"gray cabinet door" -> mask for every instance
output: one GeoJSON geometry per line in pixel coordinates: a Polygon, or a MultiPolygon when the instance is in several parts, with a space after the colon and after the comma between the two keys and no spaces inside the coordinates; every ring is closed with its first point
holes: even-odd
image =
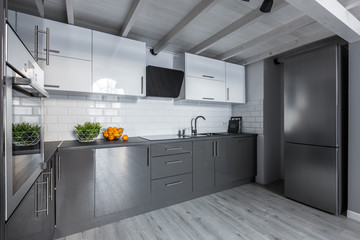
{"type": "Polygon", "coordinates": [[[252,137],[248,138],[235,138],[233,139],[234,143],[233,145],[235,157],[233,159],[234,163],[233,167],[234,173],[233,177],[234,175],[233,181],[244,179],[257,176],[256,175],[256,138],[252,137]]]}
{"type": "Polygon", "coordinates": [[[106,148],[96,150],[96,172],[95,195],[95,216],[97,217],[144,205],[150,202],[151,198],[150,185],[150,172],[149,151],[147,146],[132,146],[128,147],[106,148]]]}
{"type": "Polygon", "coordinates": [[[228,139],[224,139],[216,141],[215,142],[215,185],[217,186],[231,183],[234,179],[234,162],[235,156],[238,156],[234,146],[232,137],[228,139]]]}
{"type": "Polygon", "coordinates": [[[56,191],[56,233],[62,236],[67,234],[67,231],[75,226],[87,224],[94,216],[94,187],[95,183],[94,181],[95,177],[94,170],[94,150],[87,149],[85,150],[61,151],[58,157],[56,191]]]}
{"type": "Polygon", "coordinates": [[[193,144],[193,192],[200,192],[204,190],[208,190],[214,187],[215,182],[214,181],[214,142],[210,140],[211,141],[194,141],[193,144]]]}
{"type": "MultiPolygon", "coordinates": [[[[35,198],[39,199],[41,197],[39,191],[35,191],[36,183],[35,182],[23,199],[6,224],[6,239],[11,240],[21,240],[42,240],[43,223],[42,220],[44,212],[36,216],[35,213],[35,198]]],[[[40,175],[36,182],[41,182],[41,177],[40,175]]]]}

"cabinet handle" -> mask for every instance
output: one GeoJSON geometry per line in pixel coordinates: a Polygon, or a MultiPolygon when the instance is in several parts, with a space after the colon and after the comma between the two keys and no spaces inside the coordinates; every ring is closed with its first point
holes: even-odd
{"type": "Polygon", "coordinates": [[[184,182],[180,181],[175,182],[166,184],[164,185],[167,187],[173,186],[176,185],[181,184],[184,182]]]}
{"type": "Polygon", "coordinates": [[[50,168],[50,171],[48,172],[43,173],[43,175],[49,175],[50,181],[50,193],[49,198],[50,196],[51,201],[53,201],[53,191],[54,187],[53,176],[53,168],[50,168]]]}
{"type": "Polygon", "coordinates": [[[204,98],[201,99],[208,100],[215,100],[215,98],[202,97],[204,98]]]}
{"type": "Polygon", "coordinates": [[[216,145],[216,157],[220,156],[219,155],[219,143],[217,140],[216,145]]]}
{"type": "Polygon", "coordinates": [[[61,180],[61,156],[58,156],[58,180],[61,180]]]}
{"type": "MultiPolygon", "coordinates": [[[[50,52],[59,54],[61,52],[58,50],[49,49],[48,51],[50,52]]],[[[48,50],[46,48],[45,47],[44,51],[48,50]]]]}
{"type": "Polygon", "coordinates": [[[60,86],[58,85],[52,85],[44,84],[44,87],[56,88],[60,88],[60,86]]]}
{"type": "Polygon", "coordinates": [[[151,148],[147,147],[147,166],[150,166],[150,149],[151,148]]]}
{"type": "Polygon", "coordinates": [[[143,94],[144,86],[143,79],[143,75],[141,78],[141,94],[143,94]]]}
{"type": "Polygon", "coordinates": [[[35,60],[37,61],[41,60],[45,60],[46,61],[46,65],[49,65],[49,56],[50,48],[49,50],[50,45],[49,40],[50,42],[50,29],[48,28],[46,28],[46,31],[39,30],[39,28],[37,24],[35,27],[35,60]],[[46,46],[45,51],[46,57],[44,58],[39,58],[38,53],[38,37],[39,33],[47,34],[46,35],[46,46]]]}
{"type": "Polygon", "coordinates": [[[34,198],[35,208],[34,206],[35,213],[35,217],[38,217],[38,214],[41,212],[46,212],[46,215],[48,215],[49,211],[49,177],[47,177],[46,180],[46,182],[36,182],[34,188],[35,186],[35,194],[34,198]],[[46,208],[44,209],[39,210],[38,207],[38,186],[44,186],[42,185],[46,185],[46,208]]]}
{"type": "Polygon", "coordinates": [[[180,150],[183,148],[181,147],[177,147],[173,148],[168,148],[164,149],[167,151],[171,151],[180,150]]]}
{"type": "Polygon", "coordinates": [[[202,77],[210,78],[214,78],[214,76],[208,75],[202,75],[202,77]]]}
{"type": "Polygon", "coordinates": [[[215,142],[212,142],[213,153],[213,157],[215,157],[215,142]]]}
{"type": "Polygon", "coordinates": [[[173,161],[165,162],[166,165],[177,164],[177,163],[181,163],[184,161],[180,160],[177,160],[173,161]]]}
{"type": "Polygon", "coordinates": [[[227,100],[229,100],[229,88],[227,88],[227,100]]]}

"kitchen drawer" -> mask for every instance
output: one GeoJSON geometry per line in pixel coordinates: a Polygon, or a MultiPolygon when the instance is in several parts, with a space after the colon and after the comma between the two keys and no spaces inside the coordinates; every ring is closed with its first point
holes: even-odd
{"type": "Polygon", "coordinates": [[[152,200],[155,201],[164,201],[173,199],[180,196],[186,196],[187,194],[191,194],[192,190],[192,173],[187,173],[189,174],[186,174],[155,180],[152,181],[152,200]]]}
{"type": "Polygon", "coordinates": [[[152,157],[159,156],[171,155],[187,153],[191,153],[192,151],[192,142],[178,142],[174,143],[167,143],[155,144],[151,145],[151,155],[152,157]]]}
{"type": "Polygon", "coordinates": [[[167,156],[155,157],[151,159],[151,167],[152,179],[156,179],[166,177],[192,172],[192,156],[191,152],[186,154],[182,154],[172,155],[167,156]]]}

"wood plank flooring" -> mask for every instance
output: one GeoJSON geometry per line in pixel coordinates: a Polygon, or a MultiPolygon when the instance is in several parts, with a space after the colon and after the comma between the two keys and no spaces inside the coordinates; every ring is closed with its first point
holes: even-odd
{"type": "Polygon", "coordinates": [[[61,240],[176,240],[192,239],[197,240],[212,240],[252,239],[256,240],[269,239],[302,239],[341,240],[360,239],[360,222],[348,219],[343,216],[334,216],[290,200],[275,192],[273,188],[268,188],[254,183],[245,185],[168,207],[93,229],[62,238],[61,240]]]}

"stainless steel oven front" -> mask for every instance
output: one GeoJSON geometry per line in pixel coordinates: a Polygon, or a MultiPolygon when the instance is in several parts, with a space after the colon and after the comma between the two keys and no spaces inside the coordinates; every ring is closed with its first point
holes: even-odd
{"type": "Polygon", "coordinates": [[[48,96],[47,92],[43,90],[42,86],[43,82],[43,72],[11,27],[7,25],[6,34],[7,39],[6,46],[7,50],[6,57],[6,66],[4,80],[4,113],[5,152],[4,156],[5,160],[6,173],[6,197],[5,202],[6,206],[5,215],[7,221],[45,167],[44,160],[43,107],[44,97],[48,96]]]}

